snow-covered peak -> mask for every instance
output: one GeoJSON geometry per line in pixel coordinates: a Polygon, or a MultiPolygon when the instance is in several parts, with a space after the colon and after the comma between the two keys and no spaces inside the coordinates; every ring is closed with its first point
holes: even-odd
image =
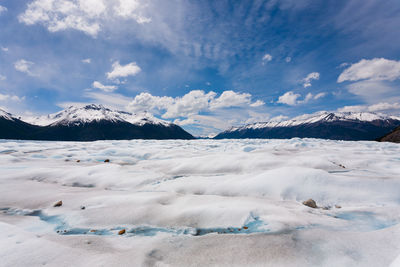
{"type": "Polygon", "coordinates": [[[79,107],[75,106],[71,106],[64,110],[56,113],[30,119],[29,122],[33,124],[42,126],[53,125],[80,125],[96,121],[125,122],[137,125],[152,124],[162,124],[168,126],[170,123],[156,118],[149,113],[135,114],[127,112],[111,110],[101,105],[91,104],[89,105],[79,107]]]}
{"type": "Polygon", "coordinates": [[[1,118],[13,121],[14,120],[14,116],[11,114],[1,109],[0,110],[0,118],[1,118]]]}
{"type": "Polygon", "coordinates": [[[278,127],[289,127],[320,122],[347,121],[359,121],[370,122],[378,120],[399,120],[400,122],[400,117],[382,114],[366,112],[332,112],[323,111],[312,114],[306,114],[298,116],[288,120],[276,121],[260,122],[239,127],[233,127],[226,132],[231,132],[239,130],[248,129],[273,128],[278,127]]]}

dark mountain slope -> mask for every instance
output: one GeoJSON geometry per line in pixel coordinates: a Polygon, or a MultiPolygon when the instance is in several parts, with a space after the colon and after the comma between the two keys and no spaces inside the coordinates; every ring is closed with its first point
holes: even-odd
{"type": "Polygon", "coordinates": [[[399,126],[391,132],[387,134],[382,137],[378,138],[377,141],[385,142],[389,142],[400,143],[400,126],[399,126]]]}

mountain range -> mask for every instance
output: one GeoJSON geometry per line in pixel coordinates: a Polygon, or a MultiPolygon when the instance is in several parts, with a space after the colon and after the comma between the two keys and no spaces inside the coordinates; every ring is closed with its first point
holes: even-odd
{"type": "MultiPolygon", "coordinates": [[[[124,140],[137,139],[195,139],[192,135],[173,123],[158,119],[148,113],[136,114],[123,111],[112,110],[100,105],[92,104],[80,107],[72,106],[60,112],[45,116],[23,119],[17,117],[0,109],[0,139],[39,140],[66,141],[124,140]]],[[[284,139],[297,137],[302,138],[316,138],[340,140],[371,140],[400,142],[400,117],[364,112],[318,112],[318,113],[302,115],[289,120],[279,121],[260,122],[232,128],[217,135],[215,139],[263,138],[268,139],[284,139]]]]}
{"type": "Polygon", "coordinates": [[[128,112],[111,110],[100,105],[91,104],[81,107],[76,107],[72,106],[60,112],[41,117],[33,118],[24,121],[0,109],[0,139],[48,140],[59,141],[79,141],[112,140],[147,139],[194,139],[194,137],[177,125],[158,119],[147,113],[139,114],[133,114],[128,112]]]}
{"type": "Polygon", "coordinates": [[[233,138],[231,139],[242,138],[255,138],[278,139],[295,138],[293,137],[306,138],[318,138],[338,140],[375,140],[385,135],[400,125],[400,117],[364,112],[334,112],[318,112],[318,113],[299,116],[289,120],[281,121],[271,121],[251,124],[239,127],[234,127],[221,133],[214,137],[216,139],[233,138]]]}

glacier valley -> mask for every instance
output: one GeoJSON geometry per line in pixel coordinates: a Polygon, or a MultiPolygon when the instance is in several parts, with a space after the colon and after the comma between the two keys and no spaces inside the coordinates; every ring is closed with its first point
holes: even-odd
{"type": "Polygon", "coordinates": [[[248,139],[236,140],[146,140],[79,142],[57,142],[0,140],[0,266],[111,266],[300,266],[400,266],[400,145],[391,143],[340,141],[295,138],[287,140],[248,139]],[[316,200],[317,209],[302,205],[308,199],[316,200]],[[62,205],[53,205],[61,200],[62,205]]]}

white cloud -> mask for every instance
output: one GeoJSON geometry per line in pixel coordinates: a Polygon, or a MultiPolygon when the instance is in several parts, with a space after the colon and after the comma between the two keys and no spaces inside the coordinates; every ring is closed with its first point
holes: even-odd
{"type": "Polygon", "coordinates": [[[285,104],[287,105],[294,106],[299,104],[303,104],[307,103],[312,100],[317,100],[327,95],[325,94],[327,93],[322,92],[315,95],[311,94],[313,93],[308,93],[301,101],[301,95],[299,94],[295,94],[294,92],[290,91],[279,97],[277,103],[285,104]]]}
{"type": "MultiPolygon", "coordinates": [[[[265,113],[259,113],[264,109],[260,105],[261,101],[250,102],[246,94],[232,92],[219,94],[211,91],[207,93],[201,90],[194,90],[181,97],[157,96],[144,92],[139,94],[133,99],[119,94],[99,92],[85,92],[83,96],[90,100],[80,103],[98,103],[119,110],[125,110],[136,113],[148,112],[166,119],[171,119],[179,125],[187,127],[194,134],[204,136],[210,134],[215,134],[232,126],[247,123],[267,120],[270,116],[265,113]],[[231,103],[225,101],[229,99],[235,99],[235,106],[231,103]],[[219,99],[223,94],[223,98],[219,99]],[[242,101],[237,100],[242,98],[242,101]]],[[[58,106],[64,107],[71,106],[70,102],[57,103],[58,106]]]]}
{"type": "Polygon", "coordinates": [[[303,101],[299,101],[302,103],[306,103],[313,99],[313,94],[312,93],[308,93],[304,99],[303,101]]]}
{"type": "Polygon", "coordinates": [[[265,103],[259,100],[253,103],[251,101],[251,95],[246,93],[237,93],[233,91],[224,91],[218,98],[216,93],[212,91],[206,93],[201,90],[193,90],[181,97],[174,98],[165,96],[161,97],[152,95],[148,93],[142,93],[136,96],[133,101],[129,105],[127,109],[136,112],[146,111],[161,114],[163,118],[170,118],[187,117],[195,115],[201,112],[214,112],[223,109],[235,107],[248,108],[252,108],[259,107],[265,103]]]}
{"type": "Polygon", "coordinates": [[[343,68],[348,66],[350,64],[346,62],[342,63],[336,68],[343,68]]]}
{"type": "Polygon", "coordinates": [[[291,62],[292,58],[290,57],[286,57],[285,60],[287,63],[291,62]]]}
{"type": "Polygon", "coordinates": [[[24,97],[19,97],[15,95],[1,94],[0,92],[0,101],[11,101],[20,102],[24,100],[26,98],[24,97]]]}
{"type": "Polygon", "coordinates": [[[265,102],[261,100],[257,100],[256,102],[250,104],[251,107],[257,107],[265,105],[265,102]]]}
{"type": "Polygon", "coordinates": [[[326,93],[325,92],[321,92],[321,93],[316,94],[313,98],[316,100],[326,96],[326,93]]]}
{"type": "Polygon", "coordinates": [[[81,60],[82,63],[90,64],[91,63],[91,59],[89,58],[81,60]]]}
{"type": "Polygon", "coordinates": [[[94,81],[92,85],[93,88],[96,88],[101,90],[105,92],[111,92],[115,91],[118,87],[113,85],[104,85],[101,83],[97,81],[94,81]]]}
{"type": "Polygon", "coordinates": [[[378,102],[386,102],[399,101],[398,88],[397,86],[393,86],[392,82],[400,78],[400,61],[384,59],[385,58],[376,58],[369,60],[363,59],[347,68],[339,75],[337,82],[340,83],[347,81],[352,82],[345,87],[351,93],[362,98],[365,102],[372,104],[378,102]]]}
{"type": "Polygon", "coordinates": [[[363,105],[345,106],[343,107],[338,109],[339,112],[388,112],[397,112],[397,114],[400,110],[400,103],[392,103],[382,102],[377,104],[369,105],[363,105]]]}
{"type": "Polygon", "coordinates": [[[4,47],[2,46],[0,47],[3,52],[8,52],[9,50],[9,48],[8,47],[4,47]]]}
{"type": "Polygon", "coordinates": [[[310,73],[302,80],[304,88],[311,87],[311,81],[314,80],[319,80],[320,76],[321,75],[317,72],[313,72],[311,73],[310,73]]]}
{"type": "Polygon", "coordinates": [[[20,59],[14,63],[14,66],[16,70],[27,74],[31,76],[33,76],[33,75],[30,69],[31,69],[32,65],[34,65],[34,63],[23,59],[20,59]]]}
{"type": "Polygon", "coordinates": [[[389,85],[381,81],[374,81],[367,80],[363,81],[357,82],[347,85],[347,90],[351,93],[358,96],[362,97],[366,102],[372,103],[377,101],[381,101],[385,99],[392,98],[392,93],[396,93],[396,89],[389,85]]]}
{"type": "Polygon", "coordinates": [[[96,18],[104,15],[106,11],[106,5],[104,0],[78,0],[76,3],[79,9],[83,11],[89,18],[96,18]]]}
{"type": "Polygon", "coordinates": [[[268,62],[272,60],[272,56],[269,54],[265,54],[262,59],[264,61],[268,62]]]}
{"type": "Polygon", "coordinates": [[[3,81],[7,79],[7,77],[3,75],[0,74],[0,81],[3,81]]]}
{"type": "Polygon", "coordinates": [[[272,118],[268,121],[275,122],[279,122],[289,119],[289,117],[284,115],[279,115],[277,116],[272,118]]]}
{"type": "Polygon", "coordinates": [[[235,107],[246,106],[251,105],[249,106],[255,107],[260,106],[266,104],[262,101],[258,100],[256,102],[252,103],[251,102],[251,94],[245,93],[237,93],[233,91],[229,90],[230,91],[225,91],[217,98],[213,99],[210,103],[210,108],[211,110],[220,108],[235,107]]]}
{"type": "Polygon", "coordinates": [[[5,7],[0,5],[0,16],[4,11],[5,13],[8,9],[5,7]]]}
{"type": "Polygon", "coordinates": [[[296,94],[291,91],[287,92],[278,98],[277,104],[278,103],[290,105],[294,105],[298,104],[298,98],[302,97],[301,96],[300,94],[296,94]]]}
{"type": "Polygon", "coordinates": [[[18,18],[20,22],[28,25],[41,24],[45,26],[50,32],[54,32],[72,29],[80,31],[91,36],[96,37],[106,22],[118,18],[132,19],[141,24],[152,21],[150,19],[140,15],[140,11],[143,5],[136,0],[117,0],[113,1],[97,0],[35,0],[28,4],[27,8],[24,13],[20,14],[18,18]]]}
{"type": "Polygon", "coordinates": [[[357,63],[353,64],[348,68],[343,71],[338,78],[337,82],[340,83],[346,81],[358,81],[362,80],[377,81],[393,81],[400,78],[400,61],[390,60],[382,58],[376,58],[369,60],[363,59],[357,63]]]}
{"type": "Polygon", "coordinates": [[[115,6],[114,11],[120,16],[124,18],[131,18],[135,19],[137,23],[142,24],[151,22],[151,18],[145,17],[135,12],[139,9],[140,5],[140,4],[138,0],[119,0],[119,5],[115,6]]]}
{"type": "Polygon", "coordinates": [[[137,62],[132,62],[126,65],[120,65],[119,61],[117,61],[112,64],[112,71],[106,74],[108,79],[116,79],[122,77],[134,76],[138,74],[141,70],[141,68],[135,63],[137,62]]]}
{"type": "Polygon", "coordinates": [[[212,91],[206,94],[203,90],[193,90],[186,94],[182,97],[175,98],[173,102],[167,108],[166,112],[161,116],[164,118],[168,118],[185,117],[199,113],[199,112],[207,110],[210,106],[210,102],[215,98],[216,94],[212,91]]]}
{"type": "Polygon", "coordinates": [[[93,5],[92,7],[93,11],[90,11],[89,7],[83,0],[79,1],[57,0],[36,0],[28,4],[28,6],[24,13],[18,16],[19,21],[28,25],[32,25],[37,23],[42,24],[51,32],[64,31],[62,30],[72,29],[80,31],[92,36],[96,36],[100,30],[100,22],[96,19],[100,14],[103,4],[102,0],[95,1],[91,1],[93,5]]]}
{"type": "Polygon", "coordinates": [[[143,92],[136,96],[135,97],[133,101],[131,101],[127,107],[127,109],[131,111],[136,112],[148,111],[154,113],[159,113],[160,110],[165,110],[174,103],[174,98],[170,97],[162,96],[164,97],[155,96],[151,95],[151,94],[143,92]]]}

